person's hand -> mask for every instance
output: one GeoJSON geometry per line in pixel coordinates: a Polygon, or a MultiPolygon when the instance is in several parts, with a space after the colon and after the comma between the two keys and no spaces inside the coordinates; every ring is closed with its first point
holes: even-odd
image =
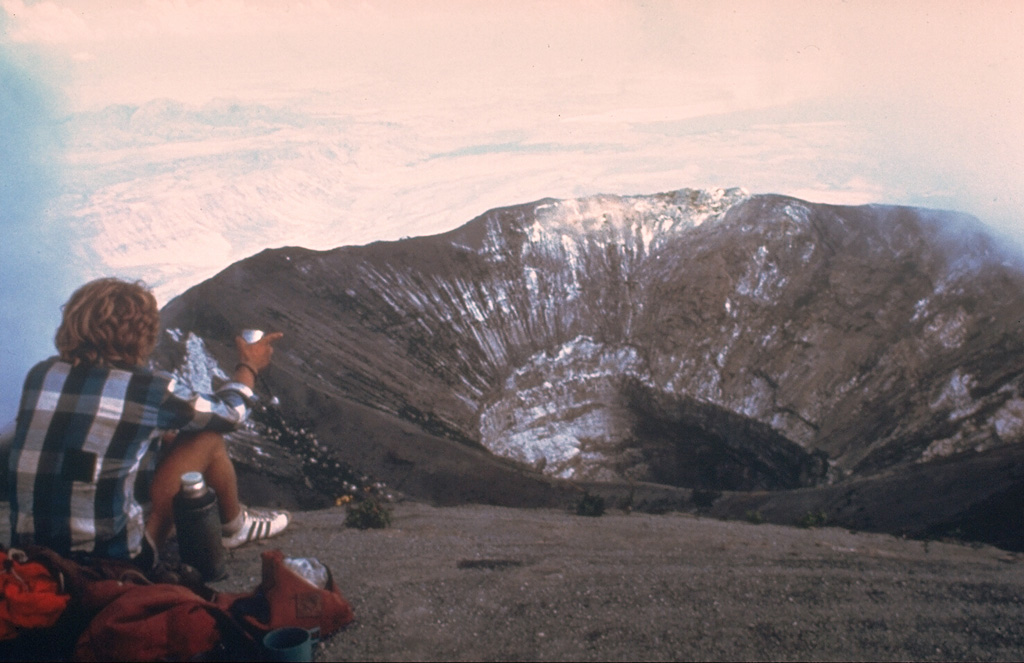
{"type": "Polygon", "coordinates": [[[283,337],[283,332],[267,333],[255,343],[248,343],[240,336],[236,336],[236,344],[239,356],[239,363],[246,365],[257,372],[262,371],[270,364],[273,351],[272,343],[283,337]]]}

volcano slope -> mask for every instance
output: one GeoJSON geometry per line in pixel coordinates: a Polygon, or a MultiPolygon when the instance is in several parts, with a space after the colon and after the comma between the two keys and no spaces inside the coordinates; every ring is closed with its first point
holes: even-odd
{"type": "MultiPolygon", "coordinates": [[[[317,252],[298,248],[271,249],[238,263],[167,304],[164,325],[203,338],[212,355],[225,358],[236,330],[253,326],[285,332],[267,380],[288,416],[316,431],[318,439],[352,464],[411,496],[442,504],[473,502],[514,506],[561,505],[585,488],[637,508],[701,508],[726,517],[743,515],[788,523],[810,513],[836,524],[913,535],[959,535],[1017,549],[1024,547],[1024,394],[1024,277],[1018,257],[1002,248],[976,219],[956,213],[890,206],[838,207],[730,189],[531,203],[492,211],[447,234],[317,252]]],[[[269,462],[260,470],[285,485],[280,463],[269,462]]]]}

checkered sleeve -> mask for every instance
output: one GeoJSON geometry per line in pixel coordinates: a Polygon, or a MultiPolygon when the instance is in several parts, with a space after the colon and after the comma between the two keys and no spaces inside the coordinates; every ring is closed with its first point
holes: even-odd
{"type": "Polygon", "coordinates": [[[189,432],[206,430],[224,433],[237,429],[247,418],[250,404],[254,398],[252,390],[246,385],[236,382],[227,382],[213,394],[203,394],[190,391],[170,376],[161,381],[164,391],[159,411],[158,428],[165,430],[179,430],[189,432]]]}

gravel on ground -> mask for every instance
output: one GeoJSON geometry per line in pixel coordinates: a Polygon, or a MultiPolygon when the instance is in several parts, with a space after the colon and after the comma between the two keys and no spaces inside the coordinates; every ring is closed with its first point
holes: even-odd
{"type": "Polygon", "coordinates": [[[259,584],[261,550],[275,546],[291,557],[315,557],[328,565],[356,613],[356,622],[320,645],[316,660],[630,660],[1024,660],[1024,555],[986,546],[912,540],[833,528],[802,528],[719,520],[680,513],[657,515],[611,511],[600,517],[583,517],[557,510],[466,506],[439,508],[405,501],[395,506],[390,528],[361,530],[344,527],[344,508],[295,513],[294,523],[281,537],[231,552],[230,577],[214,586],[223,591],[246,591],[259,584]]]}

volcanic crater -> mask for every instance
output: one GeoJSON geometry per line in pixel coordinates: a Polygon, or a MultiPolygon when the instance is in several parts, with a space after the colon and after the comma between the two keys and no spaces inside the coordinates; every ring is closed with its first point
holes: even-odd
{"type": "MultiPolygon", "coordinates": [[[[162,312],[165,327],[202,338],[212,356],[229,361],[231,340],[239,328],[255,326],[285,332],[266,382],[288,416],[306,423],[334,453],[412,497],[441,504],[471,502],[528,506],[562,504],[583,490],[602,492],[630,507],[658,504],[735,516],[753,511],[783,523],[814,510],[845,526],[930,536],[958,533],[1012,547],[1024,546],[1020,517],[979,528],[978,505],[1024,509],[1024,333],[1024,273],[1019,256],[996,241],[976,218],[952,212],[876,205],[845,208],[737,190],[685,190],[651,195],[550,200],[493,210],[446,234],[318,252],[295,247],[269,250],[242,261],[170,302],[162,312]]],[[[267,462],[258,471],[288,490],[280,469],[267,462]]],[[[171,365],[181,358],[167,341],[160,360],[171,365]]]]}

